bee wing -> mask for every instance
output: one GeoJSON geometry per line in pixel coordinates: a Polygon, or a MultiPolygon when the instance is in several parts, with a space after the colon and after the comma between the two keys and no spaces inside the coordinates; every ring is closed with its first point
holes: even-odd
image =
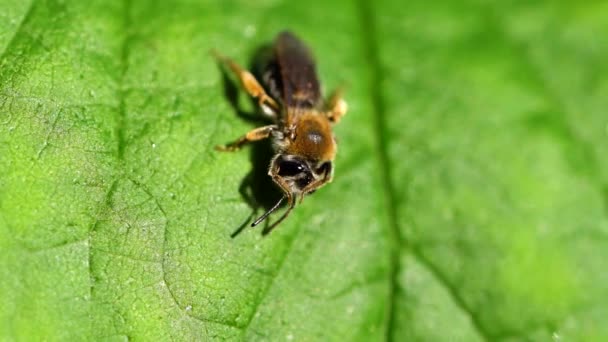
{"type": "Polygon", "coordinates": [[[276,65],[278,69],[280,85],[276,88],[281,89],[281,99],[286,107],[305,108],[313,108],[317,106],[321,99],[320,85],[317,77],[315,63],[307,47],[297,38],[289,32],[281,32],[276,39],[275,47],[276,65]]]}

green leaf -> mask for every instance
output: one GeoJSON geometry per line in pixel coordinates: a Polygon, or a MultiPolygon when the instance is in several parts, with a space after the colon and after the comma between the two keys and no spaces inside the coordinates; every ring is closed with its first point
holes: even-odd
{"type": "MultiPolygon", "coordinates": [[[[0,338],[8,340],[384,340],[472,341],[477,340],[607,340],[608,256],[608,217],[607,101],[608,7],[601,1],[574,2],[390,1],[200,1],[196,2],[6,0],[0,4],[0,338]],[[215,49],[245,65],[256,49],[286,27],[295,32],[313,49],[326,91],[346,83],[350,113],[335,128],[340,143],[334,182],[306,199],[271,235],[262,236],[259,229],[246,229],[234,239],[229,236],[253,214],[238,188],[252,170],[263,173],[267,165],[258,163],[258,146],[233,154],[214,152],[213,146],[233,139],[254,126],[238,117],[226,96],[223,76],[208,50],[215,49]]],[[[253,108],[241,91],[238,103],[250,112],[253,108]]]]}

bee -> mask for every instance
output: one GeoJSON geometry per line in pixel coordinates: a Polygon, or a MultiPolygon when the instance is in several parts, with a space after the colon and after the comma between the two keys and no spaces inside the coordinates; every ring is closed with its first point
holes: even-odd
{"type": "Polygon", "coordinates": [[[229,144],[215,147],[220,151],[236,151],[248,143],[271,138],[274,153],[269,166],[268,174],[284,194],[277,203],[252,223],[250,227],[255,227],[277,209],[286,199],[288,207],[281,216],[264,231],[269,232],[286,218],[294,208],[297,201],[302,202],[304,197],[332,181],[334,172],[333,162],[337,151],[337,146],[332,127],[347,113],[347,105],[343,98],[341,89],[337,89],[325,101],[322,96],[313,58],[307,47],[292,33],[286,31],[278,34],[272,47],[272,52],[261,70],[262,84],[249,72],[230,59],[214,53],[215,57],[236,75],[245,91],[256,100],[263,114],[271,120],[272,124],[253,129],[229,144]]]}

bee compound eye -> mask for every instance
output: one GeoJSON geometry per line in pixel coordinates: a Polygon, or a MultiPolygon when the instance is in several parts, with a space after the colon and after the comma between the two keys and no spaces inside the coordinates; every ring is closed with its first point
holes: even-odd
{"type": "Polygon", "coordinates": [[[295,176],[305,171],[306,167],[301,162],[292,160],[281,160],[278,164],[278,169],[279,167],[278,174],[281,176],[286,177],[295,176]]]}

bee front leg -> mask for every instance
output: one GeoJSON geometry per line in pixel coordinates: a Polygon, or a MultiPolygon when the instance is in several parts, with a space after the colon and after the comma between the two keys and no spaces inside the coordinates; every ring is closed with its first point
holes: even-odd
{"type": "Polygon", "coordinates": [[[327,102],[326,114],[329,120],[333,123],[338,123],[343,116],[347,113],[348,107],[346,102],[343,98],[343,92],[342,88],[338,88],[329,98],[327,102]]]}
{"type": "Polygon", "coordinates": [[[274,99],[269,96],[254,76],[235,62],[228,58],[222,56],[212,50],[212,54],[221,62],[228,66],[233,73],[238,77],[243,87],[250,95],[258,100],[258,103],[264,113],[272,117],[276,117],[280,110],[279,106],[274,99]]]}
{"type": "Polygon", "coordinates": [[[245,144],[252,142],[261,140],[269,137],[272,131],[279,129],[276,125],[269,125],[267,126],[259,127],[250,131],[238,139],[226,145],[220,145],[215,147],[216,150],[221,151],[234,151],[238,150],[245,144]]]}

